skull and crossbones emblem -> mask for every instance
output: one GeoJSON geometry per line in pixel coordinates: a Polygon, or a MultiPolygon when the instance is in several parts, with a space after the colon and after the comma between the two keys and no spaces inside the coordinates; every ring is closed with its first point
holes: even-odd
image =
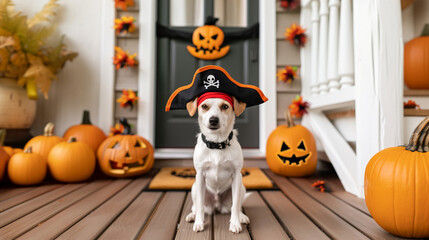
{"type": "Polygon", "coordinates": [[[209,89],[208,88],[213,86],[214,87],[219,88],[219,80],[216,80],[214,76],[213,75],[209,75],[207,78],[207,81],[203,81],[205,89],[209,89]]]}

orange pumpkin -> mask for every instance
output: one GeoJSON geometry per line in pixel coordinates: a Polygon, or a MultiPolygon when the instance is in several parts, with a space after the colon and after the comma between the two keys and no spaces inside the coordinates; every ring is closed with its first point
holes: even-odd
{"type": "Polygon", "coordinates": [[[97,153],[99,164],[101,169],[106,175],[114,177],[129,177],[141,175],[149,171],[152,167],[154,163],[154,150],[151,144],[147,140],[140,136],[130,134],[130,127],[125,120],[120,120],[124,125],[124,133],[107,138],[101,145],[97,153]]]}
{"type": "Polygon", "coordinates": [[[29,141],[27,143],[24,148],[25,149],[31,147],[33,152],[40,154],[47,162],[48,155],[51,149],[57,144],[65,141],[63,138],[56,136],[53,135],[54,124],[50,121],[45,127],[44,131],[44,135],[34,137],[29,141]]]}
{"type": "Polygon", "coordinates": [[[4,174],[8,160],[9,160],[10,156],[4,149],[3,146],[2,147],[5,137],[5,129],[0,129],[0,180],[1,180],[4,174]]]}
{"type": "Polygon", "coordinates": [[[368,163],[366,169],[364,183],[366,204],[373,218],[382,228],[391,233],[398,236],[410,238],[429,238],[429,152],[429,137],[426,132],[429,127],[429,117],[426,117],[414,131],[407,146],[392,147],[383,150],[374,155],[368,163]]]}
{"type": "Polygon", "coordinates": [[[286,118],[287,125],[278,126],[268,137],[266,148],[266,160],[269,167],[274,173],[285,176],[294,176],[292,177],[305,176],[314,173],[317,165],[317,152],[315,140],[310,131],[301,125],[295,125],[289,113],[286,118]]]}
{"type": "Polygon", "coordinates": [[[48,156],[48,165],[52,175],[56,180],[64,182],[78,182],[86,180],[91,177],[95,169],[96,160],[95,159],[95,155],[90,146],[84,142],[80,142],[75,139],[77,138],[71,137],[68,142],[63,142],[59,143],[52,148],[48,156]]]}
{"type": "Polygon", "coordinates": [[[218,19],[216,18],[209,18],[206,22],[204,26],[199,27],[194,30],[192,38],[193,46],[188,45],[187,48],[190,54],[197,58],[205,60],[212,60],[220,58],[224,56],[229,52],[230,46],[222,46],[224,39],[224,32],[218,27],[215,24],[218,19]]]}
{"type": "Polygon", "coordinates": [[[8,165],[8,174],[11,181],[16,184],[21,185],[31,185],[38,184],[42,182],[46,175],[47,164],[46,161],[40,154],[32,152],[32,148],[30,147],[23,152],[14,154],[10,159],[8,165]]]}
{"type": "Polygon", "coordinates": [[[91,123],[90,118],[90,113],[86,109],[83,113],[83,119],[81,124],[70,127],[64,134],[64,139],[69,139],[74,136],[77,140],[77,141],[81,141],[86,143],[90,146],[94,153],[96,153],[99,146],[107,137],[103,131],[99,128],[91,123]]]}
{"type": "Polygon", "coordinates": [[[424,29],[420,37],[411,40],[405,44],[404,49],[404,81],[408,88],[413,89],[429,89],[429,69],[427,66],[427,62],[429,62],[429,25],[425,25],[424,29]]]}

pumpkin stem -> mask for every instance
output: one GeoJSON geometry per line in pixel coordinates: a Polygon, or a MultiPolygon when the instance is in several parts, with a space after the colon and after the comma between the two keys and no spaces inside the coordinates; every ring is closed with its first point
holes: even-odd
{"type": "Polygon", "coordinates": [[[409,143],[406,147],[406,150],[412,151],[425,152],[429,151],[429,145],[428,147],[429,139],[429,116],[428,116],[417,126],[412,135],[409,141],[409,143]]]}
{"type": "Polygon", "coordinates": [[[204,25],[216,25],[216,23],[219,19],[220,18],[215,18],[212,16],[208,16],[205,21],[204,25]]]}
{"type": "Polygon", "coordinates": [[[4,143],[6,136],[6,129],[0,129],[0,146],[3,146],[4,144],[4,143]]]}
{"type": "Polygon", "coordinates": [[[76,137],[70,137],[68,141],[68,143],[70,143],[77,142],[77,141],[76,137]]]}
{"type": "Polygon", "coordinates": [[[80,124],[87,124],[92,125],[91,121],[90,120],[90,112],[88,110],[84,110],[83,115],[82,123],[80,124]]]}
{"type": "Polygon", "coordinates": [[[425,25],[420,36],[429,36],[429,24],[425,24],[425,25]]]}
{"type": "Polygon", "coordinates": [[[291,127],[295,126],[295,124],[293,120],[292,116],[289,110],[287,110],[286,112],[285,110],[285,115],[286,125],[287,127],[291,127]]]}
{"type": "Polygon", "coordinates": [[[33,151],[32,152],[32,147],[30,146],[24,150],[24,153],[32,153],[33,151]]]}
{"type": "Polygon", "coordinates": [[[44,129],[44,136],[53,136],[54,124],[52,122],[48,122],[50,123],[47,123],[44,129]]]}
{"type": "Polygon", "coordinates": [[[122,118],[119,120],[122,125],[124,126],[124,130],[122,134],[123,135],[129,135],[133,134],[131,132],[131,127],[126,118],[122,118]]]}

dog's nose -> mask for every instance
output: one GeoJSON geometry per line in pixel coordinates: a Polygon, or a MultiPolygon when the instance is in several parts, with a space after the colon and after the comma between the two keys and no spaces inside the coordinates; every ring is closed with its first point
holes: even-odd
{"type": "Polygon", "coordinates": [[[210,117],[209,122],[211,126],[217,126],[219,123],[219,118],[217,117],[210,117]]]}

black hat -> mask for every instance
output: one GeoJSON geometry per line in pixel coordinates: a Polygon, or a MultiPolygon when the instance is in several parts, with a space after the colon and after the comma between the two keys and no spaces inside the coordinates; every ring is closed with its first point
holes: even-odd
{"type": "Polygon", "coordinates": [[[186,104],[195,98],[207,92],[222,92],[234,97],[239,101],[246,103],[246,107],[249,107],[261,104],[268,100],[268,99],[258,87],[251,85],[242,84],[236,81],[228,74],[226,70],[221,67],[213,65],[209,65],[200,68],[195,72],[192,83],[181,87],[174,91],[170,97],[165,108],[165,111],[180,109],[186,109],[186,104]]]}

